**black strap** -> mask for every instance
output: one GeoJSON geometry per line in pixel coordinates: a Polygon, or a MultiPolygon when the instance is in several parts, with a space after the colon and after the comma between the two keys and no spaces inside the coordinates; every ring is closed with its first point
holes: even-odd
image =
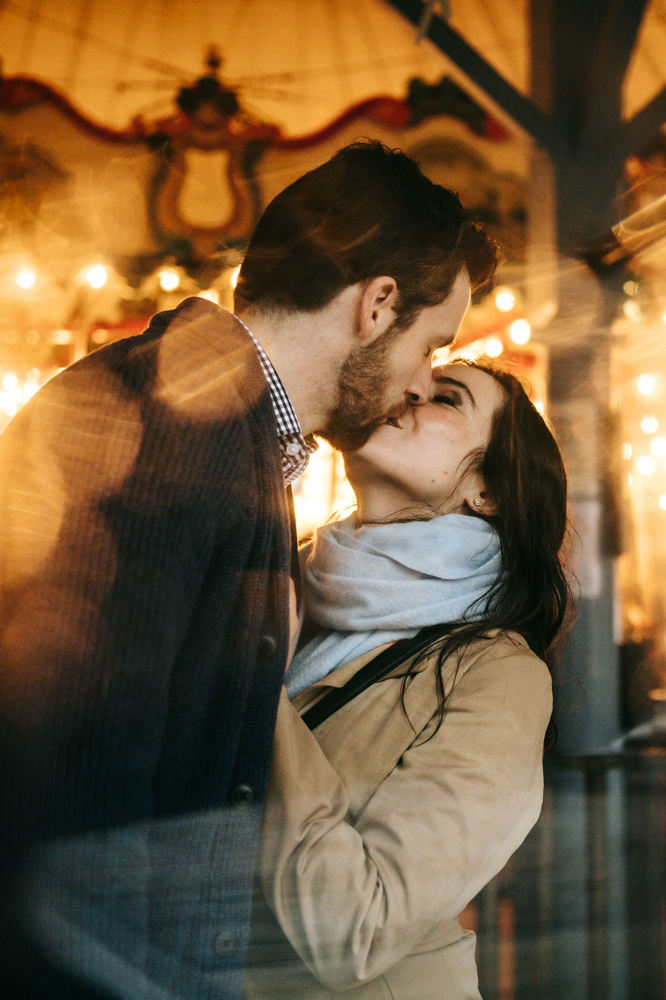
{"type": "Polygon", "coordinates": [[[347,683],[340,688],[333,689],[302,715],[302,719],[311,731],[363,691],[381,679],[402,663],[421,652],[431,643],[449,631],[450,627],[437,624],[423,629],[414,638],[398,640],[380,653],[354,674],[347,683]]]}
{"type": "Polygon", "coordinates": [[[294,582],[298,608],[300,608],[302,595],[302,589],[299,558],[298,553],[298,539],[294,500],[291,483],[286,489],[286,498],[289,516],[291,552],[290,561],[290,575],[294,582]]]}

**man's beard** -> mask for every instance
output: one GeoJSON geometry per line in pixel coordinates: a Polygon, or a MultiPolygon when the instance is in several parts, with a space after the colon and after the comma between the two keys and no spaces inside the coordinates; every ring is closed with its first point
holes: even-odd
{"type": "Polygon", "coordinates": [[[389,362],[390,348],[395,338],[395,332],[391,327],[377,342],[366,348],[359,347],[352,351],[343,364],[338,377],[338,391],[336,403],[329,415],[326,426],[317,433],[337,449],[344,452],[354,451],[362,447],[377,428],[391,417],[400,418],[408,408],[405,399],[387,411],[384,394],[389,378],[389,362]]]}

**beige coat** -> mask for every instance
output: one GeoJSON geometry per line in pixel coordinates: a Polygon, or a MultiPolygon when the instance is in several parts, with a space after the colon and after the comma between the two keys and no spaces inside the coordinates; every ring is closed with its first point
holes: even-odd
{"type": "Polygon", "coordinates": [[[248,1000],[381,1000],[479,1000],[472,933],[461,930],[457,917],[474,895],[501,869],[535,823],[541,807],[543,787],[542,756],[544,735],[553,704],[548,668],[513,632],[475,643],[466,651],[454,679],[456,656],[445,664],[446,712],[443,724],[435,733],[438,706],[434,655],[424,662],[406,685],[403,711],[401,695],[405,665],[371,687],[310,733],[298,715],[334,686],[338,688],[380,650],[375,650],[339,669],[289,702],[284,691],[278,714],[260,868],[265,896],[280,925],[265,904],[256,904],[244,997],[248,1000]]]}

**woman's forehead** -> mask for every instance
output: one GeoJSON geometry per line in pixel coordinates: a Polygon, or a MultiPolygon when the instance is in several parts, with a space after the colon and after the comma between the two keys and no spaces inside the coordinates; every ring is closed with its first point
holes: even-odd
{"type": "Polygon", "coordinates": [[[479,368],[462,363],[457,363],[455,361],[433,368],[433,378],[450,378],[455,381],[462,382],[470,388],[479,403],[486,397],[489,404],[494,406],[504,395],[504,390],[500,383],[489,373],[479,368]]]}

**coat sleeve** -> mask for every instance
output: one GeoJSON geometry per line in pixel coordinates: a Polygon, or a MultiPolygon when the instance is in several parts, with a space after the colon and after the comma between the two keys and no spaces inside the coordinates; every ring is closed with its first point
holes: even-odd
{"type": "Polygon", "coordinates": [[[535,823],[541,807],[543,787],[542,760],[543,740],[552,705],[551,684],[546,666],[529,651],[516,647],[507,655],[497,655],[492,646],[477,658],[449,695],[444,723],[429,741],[421,735],[351,824],[348,820],[349,803],[345,787],[317,743],[283,693],[278,716],[266,819],[262,872],[264,891],[287,937],[311,971],[330,989],[348,989],[379,975],[409,953],[440,921],[457,916],[472,897],[501,869],[535,823]]]}

